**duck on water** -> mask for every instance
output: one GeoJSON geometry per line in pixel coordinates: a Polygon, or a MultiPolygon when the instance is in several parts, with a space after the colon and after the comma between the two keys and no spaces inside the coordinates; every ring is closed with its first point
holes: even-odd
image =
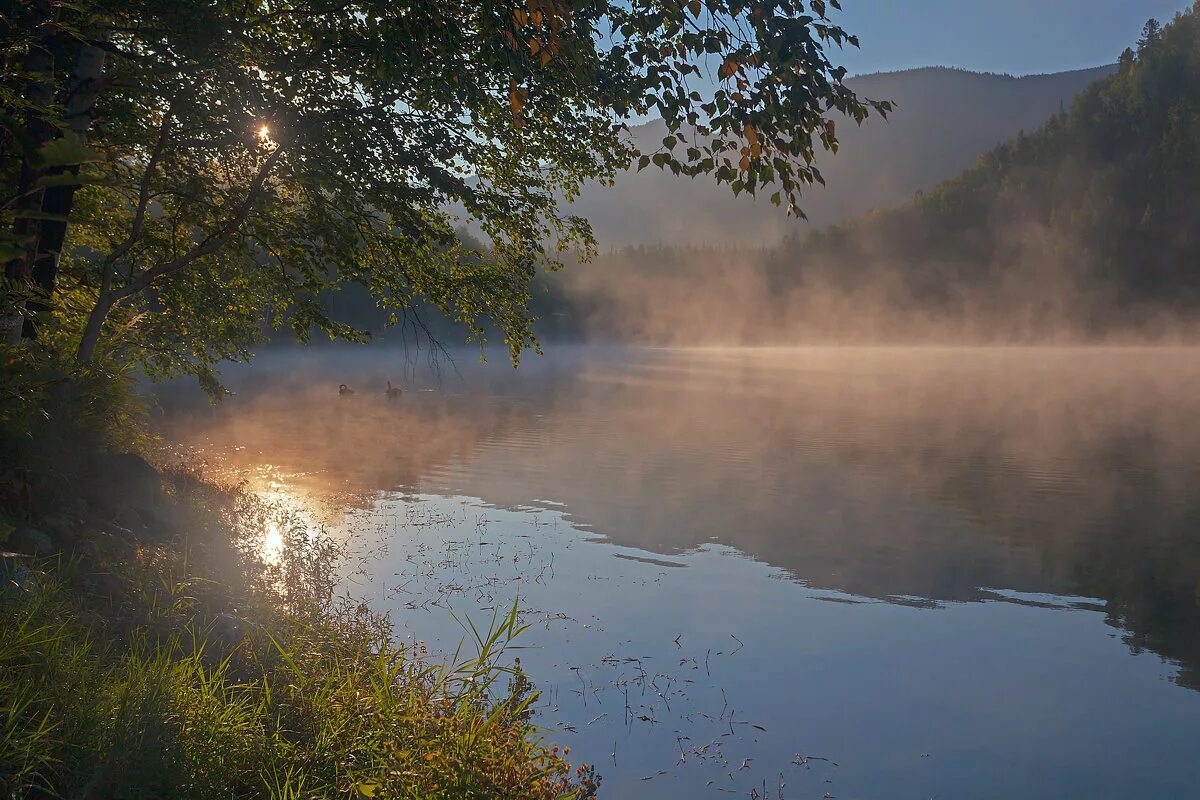
{"type": "MultiPolygon", "coordinates": [[[[385,391],[385,396],[390,400],[395,400],[402,396],[403,390],[399,387],[394,387],[389,380],[385,391]]],[[[355,395],[355,390],[344,383],[339,385],[339,396],[344,397],[355,395]]]]}

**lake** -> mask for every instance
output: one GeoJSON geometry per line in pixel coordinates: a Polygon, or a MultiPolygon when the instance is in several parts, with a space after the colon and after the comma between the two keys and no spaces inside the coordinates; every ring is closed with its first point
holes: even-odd
{"type": "Polygon", "coordinates": [[[537,719],[575,760],[598,765],[602,797],[1007,798],[1196,797],[1200,787],[1200,352],[1186,349],[862,348],[661,350],[553,346],[514,371],[500,352],[481,366],[469,354],[433,367],[422,357],[373,347],[275,350],[225,374],[236,396],[210,409],[173,387],[163,393],[165,431],[223,477],[240,478],[268,498],[295,505],[349,548],[342,590],[391,613],[399,636],[448,653],[465,637],[456,617],[484,625],[516,601],[529,625],[512,653],[542,691],[537,719]],[[388,379],[406,390],[398,400],[383,397],[388,379]]]}

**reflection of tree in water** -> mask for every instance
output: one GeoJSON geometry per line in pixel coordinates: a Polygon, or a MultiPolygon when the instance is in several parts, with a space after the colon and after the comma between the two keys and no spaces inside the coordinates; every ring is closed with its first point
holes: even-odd
{"type": "Polygon", "coordinates": [[[1149,649],[1181,664],[1180,683],[1200,689],[1200,500],[1192,491],[1200,474],[1200,433],[1189,424],[1200,403],[1200,372],[1188,353],[1167,351],[836,351],[740,353],[645,357],[632,364],[583,369],[570,381],[557,374],[493,394],[407,395],[401,409],[373,399],[357,404],[263,396],[193,435],[242,444],[246,466],[264,457],[329,492],[364,492],[437,485],[510,507],[542,498],[564,503],[572,518],[619,544],[670,554],[719,540],[815,586],[903,602],[987,599],[998,589],[1101,598],[1131,647],[1149,649]]]}
{"type": "MultiPolygon", "coordinates": [[[[1200,482],[1200,441],[1187,427],[1179,426],[1180,405],[1193,407],[1195,394],[1185,387],[1172,400],[1165,400],[1160,387],[1135,384],[1129,391],[1149,391],[1145,408],[1133,408],[1066,441],[1047,440],[1047,455],[1014,457],[994,438],[987,446],[969,447],[969,437],[958,436],[943,442],[944,453],[927,461],[958,462],[970,467],[940,477],[934,469],[925,472],[935,497],[973,519],[980,535],[1005,542],[1008,547],[1038,554],[1030,590],[1101,598],[1109,624],[1123,631],[1123,639],[1134,651],[1149,650],[1180,665],[1179,683],[1200,690],[1200,496],[1193,491],[1200,482]],[[1074,472],[1073,476],[1055,475],[1046,467],[1049,462],[1058,470],[1074,472]]],[[[1053,413],[1076,407],[1072,403],[1053,413]]]]}
{"type": "Polygon", "coordinates": [[[1200,497],[1193,489],[1200,484],[1200,462],[1180,463],[1165,467],[1154,462],[1154,442],[1128,437],[1113,440],[1108,463],[1125,474],[1125,479],[1116,487],[1106,529],[1082,538],[1072,566],[1080,593],[1106,599],[1106,613],[1109,623],[1125,632],[1124,639],[1135,651],[1150,650],[1180,664],[1179,683],[1200,690],[1200,497]]]}
{"type": "MultiPolygon", "coordinates": [[[[572,437],[546,434],[542,475],[577,518],[619,543],[670,554],[716,538],[814,585],[871,597],[973,600],[994,597],[989,588],[1098,597],[1106,602],[1110,620],[1124,631],[1131,646],[1145,647],[1181,664],[1180,682],[1200,689],[1195,672],[1200,662],[1200,499],[1192,493],[1200,467],[1200,435],[1188,424],[1200,401],[1189,353],[1080,353],[990,356],[979,364],[975,355],[896,355],[842,373],[827,359],[810,364],[674,363],[642,371],[590,376],[598,388],[557,410],[548,423],[572,431],[572,437]],[[616,471],[602,468],[627,456],[628,442],[638,442],[637,460],[616,471]],[[596,417],[603,435],[569,444],[596,417]]],[[[488,497],[512,504],[522,487],[496,479],[496,469],[478,468],[490,480],[488,497]]]]}

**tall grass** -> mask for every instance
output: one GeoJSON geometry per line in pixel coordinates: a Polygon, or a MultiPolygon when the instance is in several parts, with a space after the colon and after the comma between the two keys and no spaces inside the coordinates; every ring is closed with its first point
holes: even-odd
{"type": "MultiPolygon", "coordinates": [[[[515,604],[483,630],[467,621],[463,648],[443,663],[421,649],[397,644],[387,617],[334,597],[338,546],[277,510],[236,489],[219,488],[184,470],[164,472],[164,485],[187,524],[146,537],[115,534],[100,521],[78,517],[69,552],[35,563],[20,582],[0,569],[0,798],[146,798],[418,798],[422,799],[594,797],[598,780],[589,766],[572,768],[531,722],[534,688],[506,652],[522,630],[515,604]],[[280,556],[267,564],[255,545],[270,523],[284,532],[280,556]]],[[[0,513],[17,522],[32,521],[71,497],[70,462],[101,448],[128,448],[141,434],[132,421],[137,409],[123,375],[62,376],[23,371],[0,401],[0,442],[12,459],[0,467],[0,513]]]]}
{"type": "MultiPolygon", "coordinates": [[[[473,653],[446,663],[430,662],[419,649],[395,646],[388,620],[361,606],[287,608],[245,596],[246,630],[234,643],[215,635],[215,622],[205,626],[192,597],[181,596],[165,606],[142,601],[145,622],[132,624],[128,607],[117,624],[101,610],[103,600],[81,596],[66,578],[44,577],[38,589],[10,594],[0,607],[0,797],[245,798],[385,797],[390,798],[537,798],[592,796],[596,783],[589,768],[572,771],[556,750],[545,746],[530,723],[531,688],[517,666],[502,666],[505,649],[520,631],[515,607],[472,638],[473,653]]],[[[135,590],[143,599],[162,595],[145,584],[135,590]]]]}

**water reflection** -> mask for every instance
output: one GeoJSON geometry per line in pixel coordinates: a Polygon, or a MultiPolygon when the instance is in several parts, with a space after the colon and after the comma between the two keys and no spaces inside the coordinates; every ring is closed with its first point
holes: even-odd
{"type": "MultiPolygon", "coordinates": [[[[239,396],[216,410],[165,397],[169,435],[200,452],[213,467],[304,504],[318,521],[380,543],[371,589],[411,636],[445,639],[445,617],[409,613],[439,605],[485,611],[520,589],[531,618],[545,617],[526,660],[537,677],[568,677],[550,693],[551,709],[590,752],[606,754],[614,737],[629,760],[610,767],[609,796],[650,796],[641,780],[696,748],[729,742],[729,753],[676,791],[698,789],[728,773],[738,792],[752,773],[774,786],[775,773],[737,769],[742,758],[787,765],[799,754],[848,753],[865,764],[850,785],[875,796],[935,786],[947,796],[978,796],[978,786],[1005,787],[1004,796],[1101,796],[1119,786],[1176,795],[1200,781],[1187,732],[1200,698],[1160,679],[1200,689],[1200,433],[1200,361],[1192,350],[830,349],[771,351],[566,351],[522,368],[463,368],[463,377],[410,376],[402,399],[388,401],[382,389],[398,372],[390,354],[374,351],[270,355],[231,380],[239,396]],[[660,681],[636,710],[657,738],[643,738],[605,698],[638,682],[628,654],[651,658],[660,681]],[[723,740],[729,690],[745,724],[723,740]],[[731,663],[732,634],[750,645],[731,663]],[[337,397],[343,381],[359,390],[353,398],[337,397]]],[[[787,774],[817,796],[834,774],[814,760],[787,774]]]]}
{"type": "Polygon", "coordinates": [[[667,555],[715,540],[785,570],[810,585],[907,603],[996,597],[995,589],[1097,597],[1133,647],[1150,648],[1182,663],[1181,681],[1200,686],[1200,499],[1193,490],[1200,467],[1200,430],[1191,423],[1200,403],[1200,365],[1189,350],[823,350],[642,352],[629,359],[573,362],[540,371],[496,393],[487,384],[497,367],[446,380],[438,391],[409,391],[399,403],[366,393],[376,368],[337,361],[273,375],[266,386],[240,385],[247,396],[179,429],[181,438],[201,447],[241,446],[221,454],[221,463],[234,470],[257,469],[266,457],[288,476],[291,491],[311,501],[329,499],[327,521],[349,506],[369,504],[374,491],[398,489],[454,491],[512,508],[545,497],[566,507],[572,521],[617,543],[667,555]],[[343,402],[325,385],[348,372],[363,391],[343,402]]]}
{"type": "Polygon", "coordinates": [[[1015,602],[988,601],[920,607],[807,588],[725,546],[709,544],[667,560],[581,536],[558,511],[532,508],[499,509],[459,496],[383,496],[372,508],[353,512],[345,528],[382,545],[369,574],[352,578],[354,594],[392,612],[400,635],[451,651],[463,634],[448,612],[482,621],[520,595],[523,619],[534,627],[521,638],[523,666],[545,691],[538,719],[585,761],[600,763],[606,797],[635,798],[714,796],[733,794],[788,797],[1060,797],[1185,796],[1200,783],[1194,736],[1200,696],[1163,680],[1172,671],[1152,654],[1134,656],[1106,630],[1101,614],[1077,607],[1079,598],[1020,594],[1015,602]]]}

